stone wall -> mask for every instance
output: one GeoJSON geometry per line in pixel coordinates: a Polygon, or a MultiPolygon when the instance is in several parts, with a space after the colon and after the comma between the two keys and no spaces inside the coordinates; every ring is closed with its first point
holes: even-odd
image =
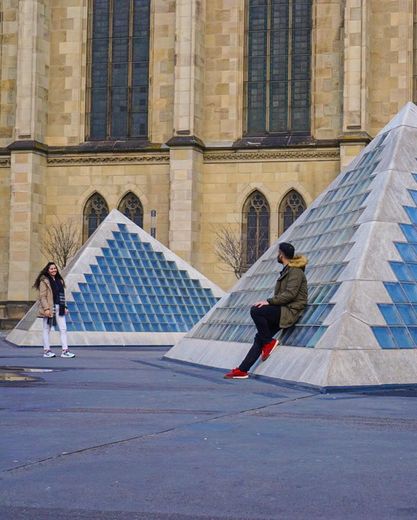
{"type": "Polygon", "coordinates": [[[304,149],[292,154],[285,150],[271,151],[241,152],[237,154],[232,152],[210,152],[205,154],[204,173],[202,177],[201,216],[200,259],[198,267],[205,275],[223,288],[228,289],[236,282],[236,278],[225,265],[220,264],[215,252],[216,246],[216,233],[220,226],[226,224],[238,233],[242,225],[242,208],[248,196],[255,190],[259,190],[266,198],[270,207],[270,235],[271,243],[278,239],[278,214],[279,206],[283,198],[291,189],[295,189],[301,194],[308,205],[323,191],[339,172],[339,152],[336,147],[318,151],[304,149]],[[300,155],[304,157],[302,161],[298,159],[300,155]]]}
{"type": "Polygon", "coordinates": [[[81,233],[83,225],[83,209],[90,196],[95,192],[100,193],[106,201],[110,210],[118,207],[122,199],[127,192],[132,191],[142,202],[144,213],[144,229],[149,233],[151,225],[150,213],[154,208],[157,212],[157,234],[156,238],[164,243],[168,243],[169,155],[165,154],[136,154],[129,157],[113,154],[94,156],[74,156],[70,157],[62,156],[49,157],[47,174],[46,191],[45,226],[52,223],[58,218],[63,221],[72,220],[77,223],[81,233]]]}
{"type": "Polygon", "coordinates": [[[0,146],[7,146],[13,139],[15,123],[16,103],[16,80],[17,58],[18,26],[18,0],[3,0],[0,4],[1,13],[0,30],[0,146]]]}
{"type": "Polygon", "coordinates": [[[0,302],[7,300],[8,282],[9,249],[10,209],[10,174],[9,159],[0,157],[0,206],[1,210],[0,227],[0,302]]]}

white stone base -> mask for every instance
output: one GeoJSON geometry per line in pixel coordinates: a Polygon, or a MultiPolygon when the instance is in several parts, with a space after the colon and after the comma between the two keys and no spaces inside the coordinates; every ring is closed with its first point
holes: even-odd
{"type": "MultiPolygon", "coordinates": [[[[252,370],[253,374],[295,384],[310,385],[321,389],[332,388],[396,385],[417,385],[417,349],[369,350],[347,349],[325,349],[282,346],[275,349],[267,361],[257,363],[252,370]]],[[[165,358],[228,370],[239,365],[250,348],[251,344],[199,340],[192,338],[184,338],[178,348],[177,344],[165,354],[165,358]]]]}
{"type": "MultiPolygon", "coordinates": [[[[185,333],[165,333],[161,332],[157,333],[121,332],[68,332],[68,341],[69,347],[83,346],[167,346],[175,344],[183,337],[185,333]]],[[[14,329],[7,335],[6,340],[18,346],[26,347],[33,346],[42,346],[42,331],[38,330],[32,330],[28,331],[19,329],[14,329]]],[[[60,341],[59,332],[53,331],[50,336],[51,346],[60,346],[60,341]]]]}

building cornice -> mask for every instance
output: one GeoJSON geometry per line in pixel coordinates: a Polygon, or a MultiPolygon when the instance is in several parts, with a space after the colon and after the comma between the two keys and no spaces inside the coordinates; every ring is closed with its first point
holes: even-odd
{"type": "MultiPolygon", "coordinates": [[[[74,146],[52,147],[33,141],[16,141],[7,147],[0,150],[0,167],[6,168],[10,166],[10,158],[12,153],[27,152],[36,152],[45,155],[48,166],[78,166],[128,164],[170,164],[170,152],[168,146],[164,147],[149,144],[145,147],[139,148],[133,142],[97,143],[89,142],[74,146]]],[[[331,141],[318,141],[307,145],[280,146],[275,148],[260,146],[255,143],[251,143],[252,147],[246,146],[240,149],[234,145],[220,148],[203,147],[202,143],[181,136],[172,143],[166,143],[172,147],[190,147],[198,149],[203,153],[205,163],[233,162],[280,161],[340,161],[340,144],[356,142],[358,138],[344,136],[337,140],[331,141]]]]}
{"type": "Polygon", "coordinates": [[[301,148],[270,150],[235,150],[209,151],[204,154],[204,161],[209,163],[222,162],[237,162],[277,161],[324,160],[334,161],[340,159],[340,151],[338,146],[334,148],[301,148]]]}
{"type": "Polygon", "coordinates": [[[70,166],[83,165],[98,165],[121,164],[155,163],[169,163],[169,152],[167,151],[157,153],[135,153],[123,154],[119,152],[110,154],[106,154],[102,153],[93,155],[82,154],[74,155],[69,155],[65,154],[61,155],[55,154],[50,154],[47,159],[48,166],[61,166],[66,165],[70,166]]]}

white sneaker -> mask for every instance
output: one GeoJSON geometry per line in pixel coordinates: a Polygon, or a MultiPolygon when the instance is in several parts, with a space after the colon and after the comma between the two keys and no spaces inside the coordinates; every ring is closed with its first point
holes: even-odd
{"type": "Polygon", "coordinates": [[[61,356],[63,358],[71,358],[76,357],[74,356],[76,355],[68,350],[63,350],[61,356]]]}
{"type": "Polygon", "coordinates": [[[47,358],[51,358],[56,356],[55,353],[54,353],[50,350],[45,350],[43,356],[43,357],[47,358]]]}

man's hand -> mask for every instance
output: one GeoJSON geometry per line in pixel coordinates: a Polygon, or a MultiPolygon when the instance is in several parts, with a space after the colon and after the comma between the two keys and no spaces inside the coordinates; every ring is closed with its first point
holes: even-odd
{"type": "Polygon", "coordinates": [[[52,311],[48,309],[49,310],[45,310],[44,313],[46,317],[52,317],[52,311]]]}
{"type": "Polygon", "coordinates": [[[255,307],[261,307],[267,305],[269,305],[269,302],[267,301],[259,301],[254,304],[255,307]]]}

